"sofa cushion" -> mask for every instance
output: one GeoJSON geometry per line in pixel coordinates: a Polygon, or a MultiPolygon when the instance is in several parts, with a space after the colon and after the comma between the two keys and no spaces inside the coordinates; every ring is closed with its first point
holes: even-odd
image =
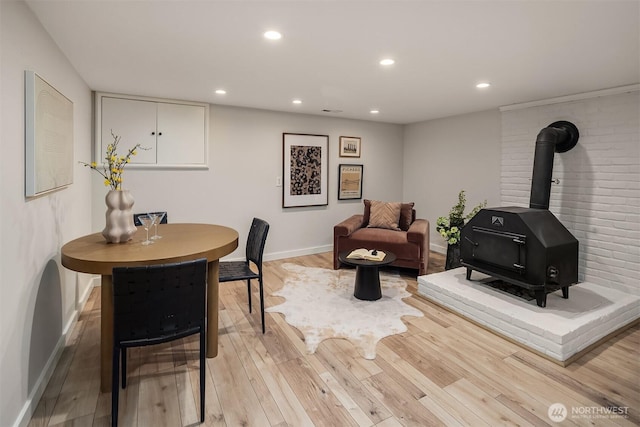
{"type": "MultiPolygon", "coordinates": [[[[415,210],[413,210],[414,202],[410,202],[408,203],[402,203],[401,206],[400,216],[398,226],[402,231],[407,231],[415,219],[415,210]]],[[[364,205],[363,220],[363,227],[367,227],[369,223],[370,216],[371,202],[373,201],[366,199],[363,200],[364,205]]]]}
{"type": "Polygon", "coordinates": [[[400,231],[399,223],[401,207],[401,203],[395,202],[391,202],[371,201],[369,222],[367,227],[372,228],[380,228],[400,231]]]}
{"type": "Polygon", "coordinates": [[[407,231],[411,225],[414,220],[414,209],[413,211],[414,203],[412,202],[410,203],[402,203],[401,208],[399,223],[399,228],[403,231],[407,231]]]}
{"type": "Polygon", "coordinates": [[[349,239],[342,242],[340,250],[350,250],[360,248],[375,249],[392,252],[400,259],[409,260],[418,259],[420,252],[420,245],[408,242],[406,232],[377,228],[361,228],[350,235],[349,239]]]}
{"type": "Polygon", "coordinates": [[[369,222],[370,214],[371,200],[365,199],[363,201],[364,205],[363,220],[363,227],[367,227],[369,222]]]}

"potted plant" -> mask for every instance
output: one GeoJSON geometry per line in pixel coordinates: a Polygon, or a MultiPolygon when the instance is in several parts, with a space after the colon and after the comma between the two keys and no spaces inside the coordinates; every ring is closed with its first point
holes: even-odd
{"type": "Polygon", "coordinates": [[[460,232],[465,223],[473,217],[473,216],[487,205],[486,199],[483,203],[476,206],[470,213],[465,216],[464,212],[466,203],[465,190],[460,190],[458,197],[458,203],[451,208],[448,216],[442,216],[437,219],[436,225],[436,229],[447,243],[447,256],[445,264],[445,270],[456,268],[461,266],[460,259],[460,232]]]}

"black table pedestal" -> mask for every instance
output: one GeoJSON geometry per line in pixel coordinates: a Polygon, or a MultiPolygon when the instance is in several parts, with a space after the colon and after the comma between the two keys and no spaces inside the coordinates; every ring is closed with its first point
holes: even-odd
{"type": "Polygon", "coordinates": [[[379,300],[382,296],[379,273],[379,267],[391,264],[397,259],[395,254],[387,251],[383,260],[379,261],[347,258],[351,251],[344,251],[339,254],[338,258],[341,263],[356,267],[356,271],[354,297],[361,300],[372,301],[379,300]]]}
{"type": "Polygon", "coordinates": [[[380,299],[382,297],[378,266],[356,266],[356,275],[355,282],[354,297],[358,299],[372,301],[380,299]]]}

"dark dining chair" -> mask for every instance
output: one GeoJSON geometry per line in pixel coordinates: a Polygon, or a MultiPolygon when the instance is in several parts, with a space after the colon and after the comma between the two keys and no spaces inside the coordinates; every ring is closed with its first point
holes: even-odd
{"type": "Polygon", "coordinates": [[[252,313],[251,282],[252,279],[257,279],[259,284],[260,306],[261,311],[262,333],[265,333],[264,295],[263,284],[263,270],[262,265],[264,249],[269,228],[269,224],[264,220],[257,218],[253,218],[246,245],[245,261],[239,261],[219,262],[219,283],[234,281],[247,280],[247,284],[249,308],[249,312],[252,313]],[[257,267],[257,273],[251,267],[251,262],[257,267]]]}
{"type": "Polygon", "coordinates": [[[126,348],[159,344],[200,333],[199,355],[200,361],[200,399],[201,421],[204,422],[205,376],[205,340],[207,259],[158,265],[114,268],[112,272],[113,282],[113,313],[112,398],[112,426],[117,427],[119,391],[118,387],[120,363],[121,361],[122,388],[126,388],[126,348]]]}
{"type": "MultiPolygon", "coordinates": [[[[156,215],[165,214],[160,222],[160,224],[167,224],[168,222],[168,216],[167,212],[162,211],[158,212],[148,212],[156,215]]],[[[144,225],[140,222],[139,217],[145,215],[149,214],[147,213],[138,213],[133,215],[134,221],[135,226],[141,226],[144,225]]]]}

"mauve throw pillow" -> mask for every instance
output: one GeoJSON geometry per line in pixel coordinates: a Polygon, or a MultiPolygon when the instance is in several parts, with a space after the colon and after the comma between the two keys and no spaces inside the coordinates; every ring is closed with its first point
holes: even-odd
{"type": "Polygon", "coordinates": [[[391,202],[371,201],[370,216],[368,226],[370,228],[381,228],[395,230],[400,230],[399,226],[399,222],[401,207],[401,203],[391,202]]]}
{"type": "Polygon", "coordinates": [[[369,226],[368,225],[370,217],[371,200],[365,199],[363,201],[364,205],[363,220],[363,227],[369,226]]]}
{"type": "Polygon", "coordinates": [[[407,231],[411,225],[414,219],[413,216],[413,212],[414,202],[409,203],[402,203],[400,217],[399,222],[399,226],[402,231],[407,231]]]}

